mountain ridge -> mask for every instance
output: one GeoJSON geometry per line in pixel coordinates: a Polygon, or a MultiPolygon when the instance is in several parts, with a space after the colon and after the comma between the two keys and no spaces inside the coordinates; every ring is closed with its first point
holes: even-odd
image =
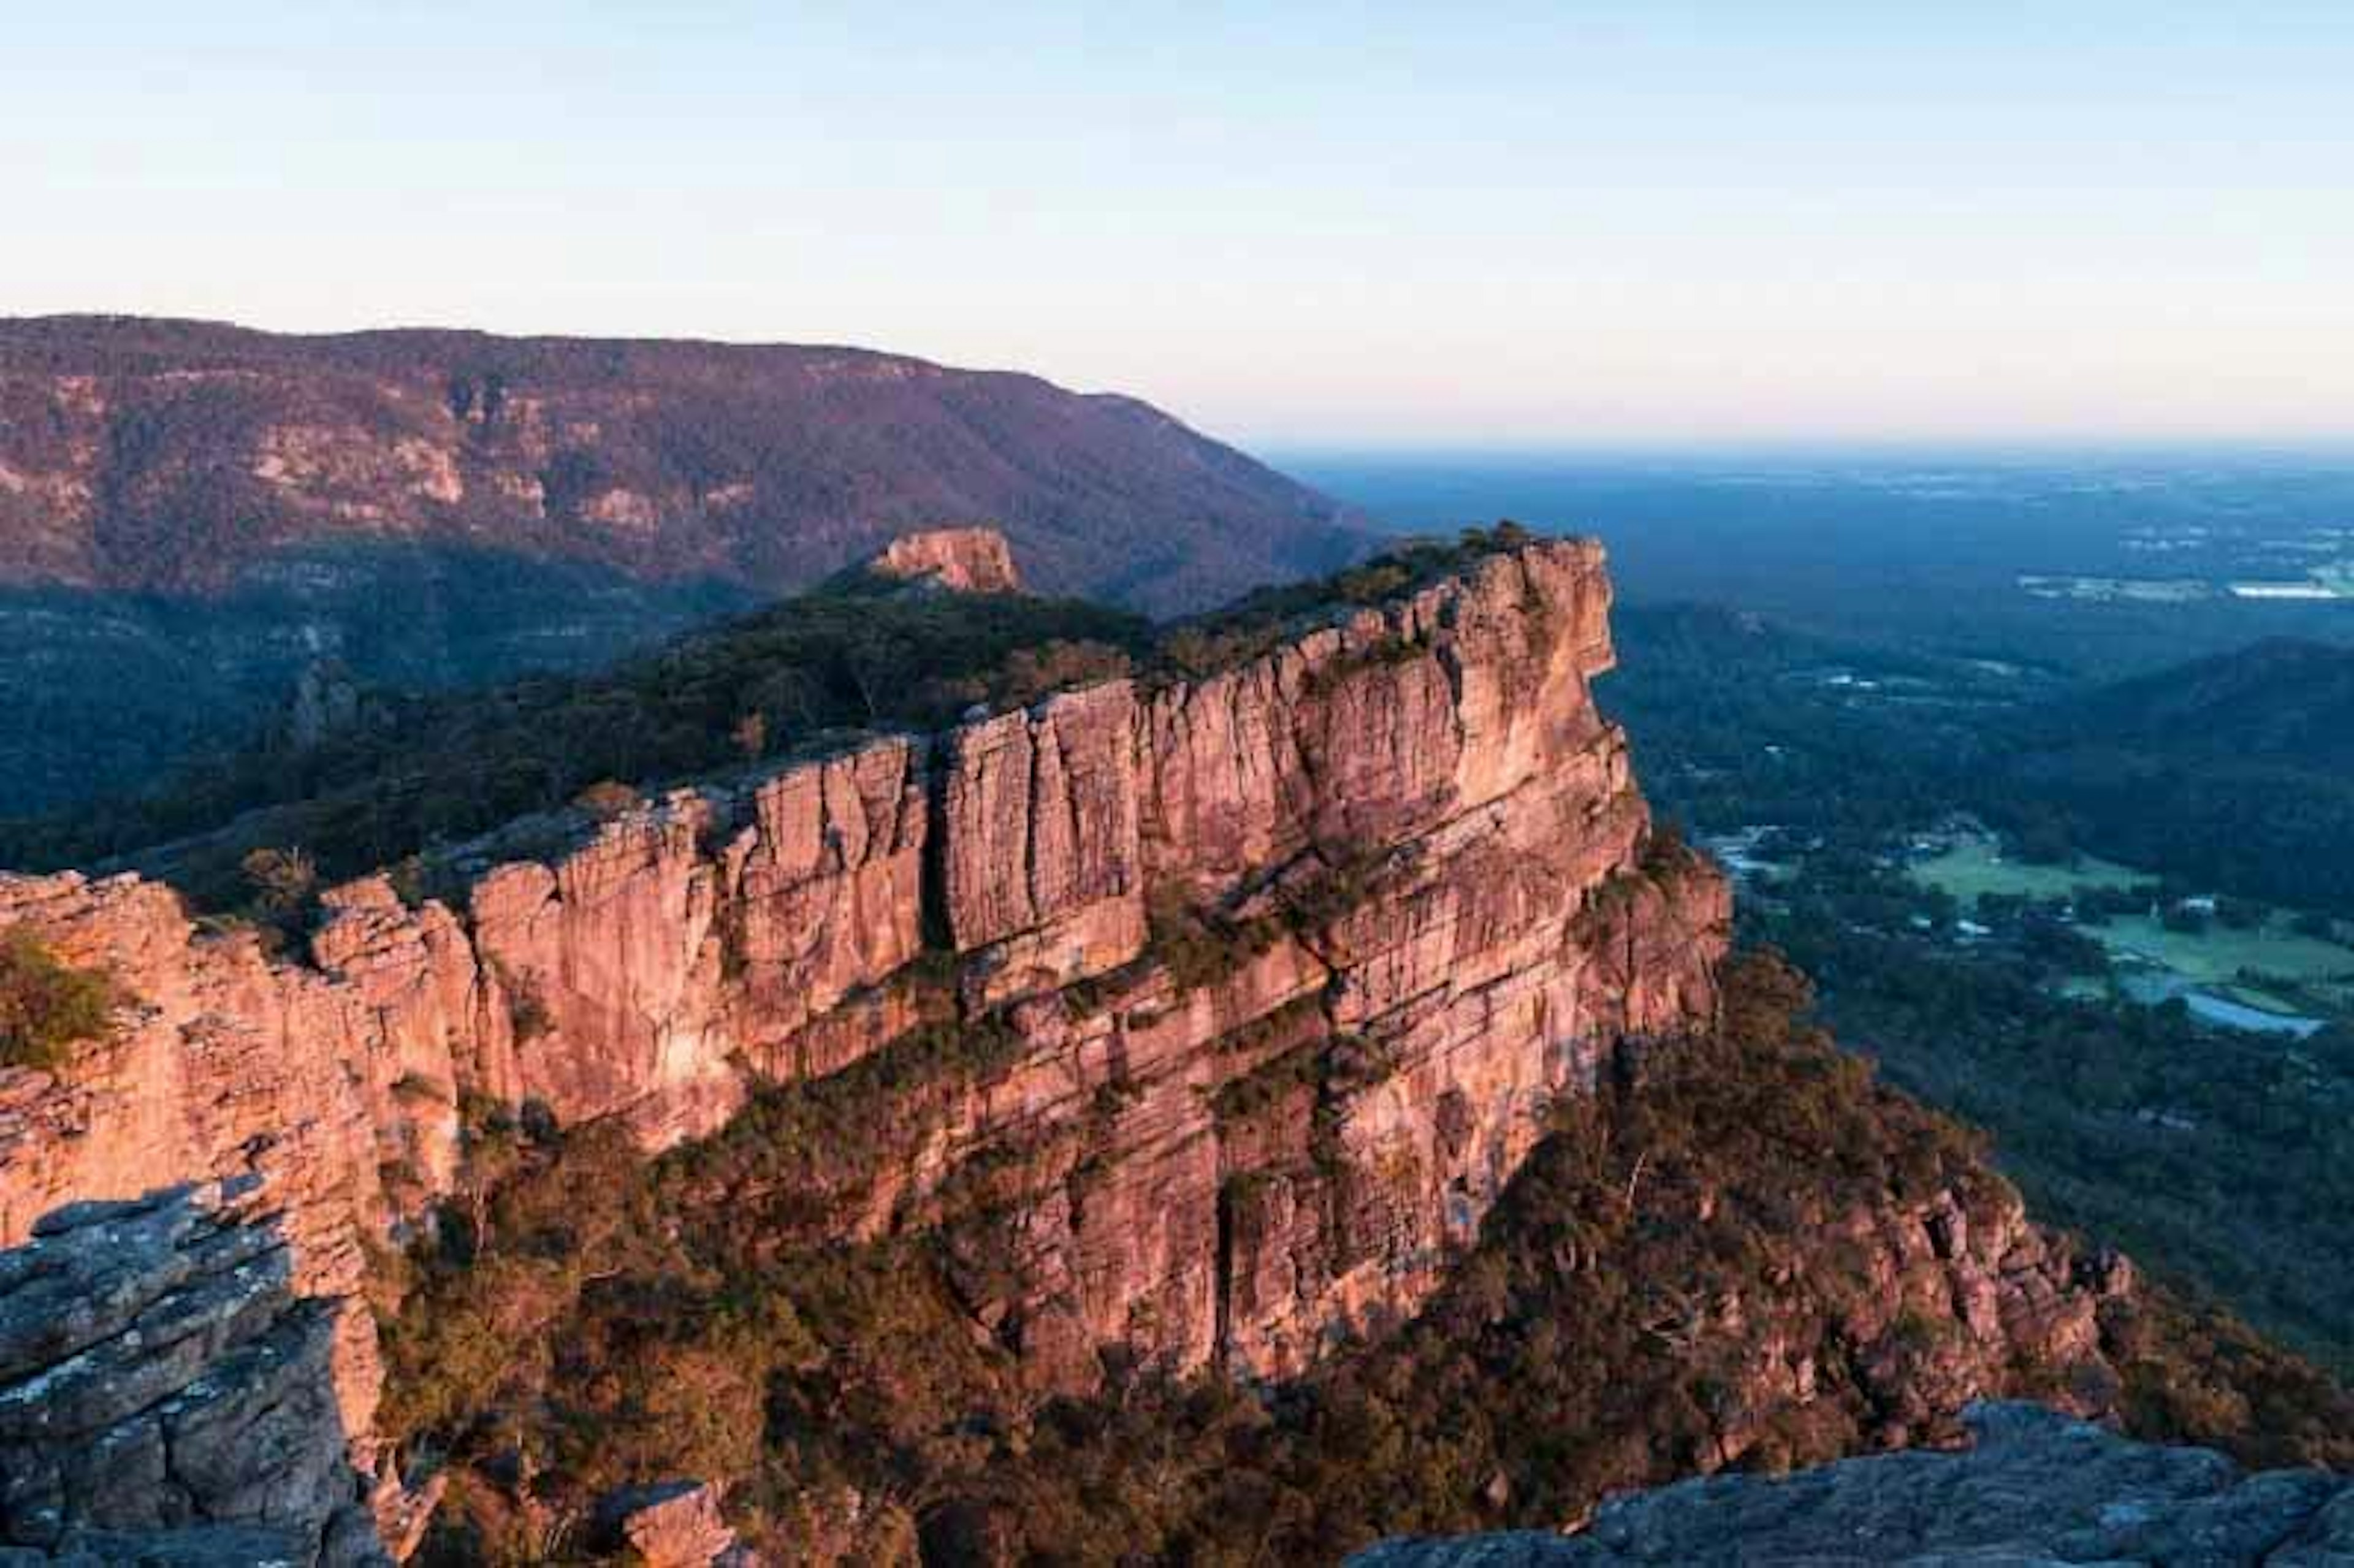
{"type": "Polygon", "coordinates": [[[1341,506],[1137,398],[1071,392],[1023,372],[964,370],[876,350],[644,339],[516,338],[438,328],[291,336],[217,323],[131,317],[0,319],[0,812],[29,810],[137,787],[179,757],[237,738],[282,699],[307,664],[335,660],[375,685],[443,689],[536,671],[588,668],[701,621],[814,583],[912,530],[988,523],[1008,534],[1042,593],[1086,593],[1160,615],[1203,608],[1273,580],[1319,575],[1363,552],[1370,536],[1341,506]]]}
{"type": "Polygon", "coordinates": [[[2137,866],[2161,866],[2193,886],[2354,917],[2354,651],[2308,640],[2275,638],[2095,689],[2026,715],[2008,750],[2009,784],[2024,799],[2025,819],[2065,834],[2062,842],[2137,866]]]}
{"type": "Polygon", "coordinates": [[[1007,529],[1044,587],[1097,591],[1134,556],[1117,535],[1138,518],[1193,528],[1233,558],[1180,563],[1179,581],[1150,585],[1153,605],[1199,605],[1278,576],[1268,565],[1335,565],[1330,551],[1355,546],[1343,509],[1133,396],[1075,392],[1020,370],[968,370],[910,355],[847,346],[503,334],[438,327],[284,335],[219,323],[133,317],[0,318],[0,498],[36,496],[66,512],[65,525],[37,536],[25,515],[0,568],[16,582],[217,593],[270,549],[334,536],[484,540],[484,528],[636,574],[675,577],[702,570],[771,590],[811,581],[914,525],[987,520],[1007,529]],[[212,555],[133,525],[173,507],[212,555]],[[798,421],[816,473],[782,474],[776,446],[798,421]],[[392,450],[367,464],[334,442],[365,436],[392,450]]]}

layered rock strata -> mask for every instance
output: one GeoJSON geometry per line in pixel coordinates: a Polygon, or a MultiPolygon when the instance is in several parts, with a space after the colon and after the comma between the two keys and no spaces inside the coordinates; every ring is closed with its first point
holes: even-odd
{"type": "Polygon", "coordinates": [[[1976,1445],[1964,1453],[1919,1452],[1847,1460],[1780,1478],[1729,1476],[1696,1479],[1606,1502],[1585,1529],[1571,1537],[1524,1532],[1382,1544],[1350,1558],[1351,1568],[1612,1568],[1638,1564],[1919,1564],[2193,1563],[2221,1568],[2314,1568],[2354,1563],[2354,1478],[2324,1470],[2275,1470],[2249,1475],[2214,1451],[2137,1444],[2031,1404],[1987,1404],[1970,1413],[1976,1445]]]}
{"type": "Polygon", "coordinates": [[[62,1208],[37,1223],[29,1244],[0,1255],[0,1560],[131,1563],[360,1565],[387,1563],[350,1460],[333,1378],[337,1305],[294,1295],[288,1244],[254,1181],[62,1208]]]}
{"type": "MultiPolygon", "coordinates": [[[[1588,1082],[1614,1041],[1681,1032],[1709,1020],[1729,909],[1723,882],[1695,860],[1655,850],[1621,732],[1596,712],[1587,683],[1610,664],[1606,581],[1594,545],[1529,544],[1381,606],[1340,610],[1265,653],[1205,679],[1104,683],[929,737],[893,736],[668,797],[608,822],[529,823],[448,859],[462,898],[406,902],[379,876],[328,894],[306,965],[270,959],[254,934],[193,924],[169,890],[132,878],[0,877],[0,927],[27,923],[70,962],[108,966],[133,998],[114,1033],[57,1074],[0,1073],[0,1240],[59,1202],[260,1170],[283,1195],[297,1286],[349,1295],[366,1232],[414,1218],[458,1179],[468,1108],[538,1103],[561,1122],[621,1118],[650,1150],[717,1128],[757,1080],[831,1075],[880,1050],[952,995],[965,1022],[1009,1044],[987,1074],[929,1103],[907,1160],[845,1192],[832,1224],[848,1235],[922,1221],[981,1171],[1004,1192],[1021,1282],[974,1308],[1045,1386],[1085,1386],[1108,1357],[1283,1376],[1339,1335],[1390,1323],[1417,1306],[1539,1135],[1547,1102],[1588,1082]]],[[[355,1323],[345,1356],[351,1430],[366,1432],[373,1352],[355,1323]]]]}

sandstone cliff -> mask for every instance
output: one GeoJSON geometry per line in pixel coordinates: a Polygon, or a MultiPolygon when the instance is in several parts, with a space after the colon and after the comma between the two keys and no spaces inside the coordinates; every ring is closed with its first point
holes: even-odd
{"type": "Polygon", "coordinates": [[[1007,593],[1022,591],[1023,586],[1008,541],[1001,532],[988,526],[927,530],[896,538],[865,565],[870,574],[923,588],[962,592],[1007,593]]]}
{"type": "MultiPolygon", "coordinates": [[[[404,903],[381,877],[332,892],[306,965],[271,960],[250,933],[199,928],[167,889],[133,878],[0,878],[0,925],[28,924],[72,961],[107,965],[136,1000],[115,1033],[57,1075],[0,1074],[0,1238],[61,1202],[262,1170],[279,1183],[301,1287],[349,1295],[366,1234],[414,1219],[458,1177],[466,1107],[541,1103],[562,1123],[620,1118],[651,1150],[719,1126],[756,1079],[837,1073],[946,1007],[1012,1043],[994,1070],[916,1116],[906,1164],[842,1183],[835,1224],[872,1234],[935,1206],[963,1172],[1021,1154],[1024,1267],[1015,1298],[984,1305],[1044,1385],[1087,1383],[1106,1351],[1275,1375],[1300,1369],[1335,1332],[1394,1321],[1422,1299],[1535,1138],[1548,1098],[1588,1080],[1611,1040],[1681,1031],[1708,1018],[1728,906],[1722,884],[1693,863],[1645,862],[1648,823],[1620,733],[1595,713],[1586,683],[1609,662],[1606,583],[1594,546],[1554,542],[1500,554],[1389,603],[1339,612],[1262,656],[1204,679],[1110,682],[926,738],[900,736],[669,797],[605,824],[554,824],[578,842],[535,859],[501,858],[528,826],[457,857],[461,906],[404,903]]],[[[368,1430],[372,1362],[366,1324],[350,1322],[345,1360],[349,1425],[368,1430]]]]}

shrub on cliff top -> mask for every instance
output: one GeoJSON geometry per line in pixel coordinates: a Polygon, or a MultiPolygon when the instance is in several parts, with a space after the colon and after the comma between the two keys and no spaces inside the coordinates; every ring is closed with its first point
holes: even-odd
{"type": "Polygon", "coordinates": [[[0,1065],[48,1069],[62,1062],[74,1044],[105,1035],[118,996],[113,980],[102,971],[78,969],[65,964],[31,931],[18,926],[0,934],[0,1065]]]}

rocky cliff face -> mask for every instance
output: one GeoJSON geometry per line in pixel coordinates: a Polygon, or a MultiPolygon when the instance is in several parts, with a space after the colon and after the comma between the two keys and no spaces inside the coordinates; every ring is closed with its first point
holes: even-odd
{"type": "Polygon", "coordinates": [[[2248,1475],[2215,1451],[2139,1445],[2031,1404],[1988,1404],[1971,1412],[1974,1446],[1964,1453],[1915,1453],[1849,1460],[1777,1478],[1746,1476],[1705,1478],[1612,1500],[1571,1538],[1529,1532],[1381,1544],[1349,1560],[1352,1568],[1609,1568],[1636,1564],[1705,1565],[1767,1563],[1930,1564],[2195,1563],[2221,1568],[2318,1568],[2354,1561],[2354,1480],[2323,1470],[2275,1470],[2248,1475]]]}
{"type": "MultiPolygon", "coordinates": [[[[556,824],[577,842],[539,858],[504,858],[541,822],[470,851],[462,907],[405,903],[378,877],[329,894],[308,965],[271,961],[250,933],[198,929],[166,889],[133,879],[0,878],[0,926],[27,923],[73,962],[107,964],[137,1000],[116,1033],[58,1074],[0,1074],[0,1236],[14,1240],[57,1202],[261,1170],[283,1191],[295,1282],[314,1294],[349,1294],[364,1234],[416,1217],[457,1178],[464,1106],[538,1101],[564,1123],[620,1118],[650,1150],[716,1128],[754,1079],[829,1075],[949,1014],[996,1043],[989,1070],[894,1111],[905,1159],[830,1181],[831,1226],[867,1235],[938,1213],[978,1171],[1020,1193],[1019,1280],[977,1305],[1044,1387],[1090,1383],[1106,1354],[1275,1375],[1303,1368],[1332,1335],[1394,1321],[1422,1300],[1533,1141],[1548,1099],[1587,1082],[1615,1039],[1681,1031],[1709,1018],[1728,904],[1715,875],[1681,857],[1653,857],[1622,734],[1596,714],[1587,681],[1609,663],[1606,583],[1594,546],[1554,542],[1489,556],[1465,577],[1334,617],[1260,657],[1204,680],[1099,684],[927,738],[899,736],[669,798],[601,825],[556,824]]],[[[371,1347],[355,1324],[343,1361],[351,1429],[367,1430],[371,1347]]]]}
{"type": "Polygon", "coordinates": [[[139,1201],[73,1204],[37,1222],[29,1244],[0,1255],[0,1557],[81,1563],[307,1564],[348,1568],[387,1563],[347,1452],[332,1373],[337,1305],[293,1294],[289,1247],[257,1181],[164,1191],[139,1201]]]}

